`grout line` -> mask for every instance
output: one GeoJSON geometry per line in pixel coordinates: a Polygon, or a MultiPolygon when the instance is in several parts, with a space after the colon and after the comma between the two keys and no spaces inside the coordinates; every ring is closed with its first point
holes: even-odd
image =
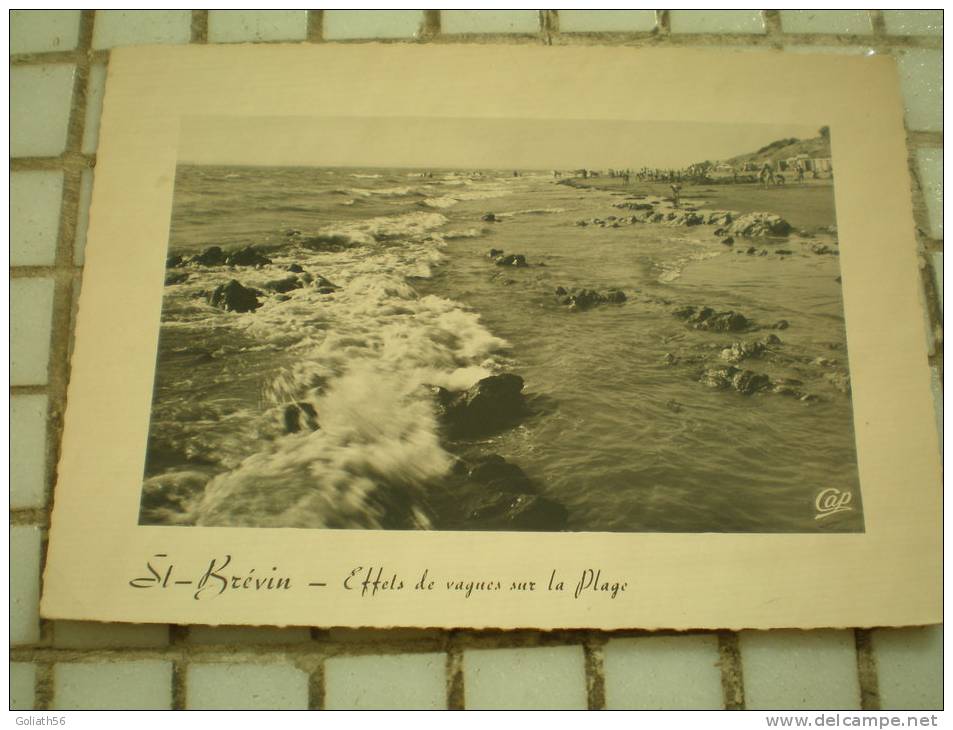
{"type": "Polygon", "coordinates": [[[203,44],[208,43],[208,32],[209,10],[192,10],[191,16],[190,37],[190,43],[197,44],[203,44]]]}
{"type": "Polygon", "coordinates": [[[323,26],[324,14],[324,10],[307,10],[307,41],[314,43],[324,42],[323,26]]]}
{"type": "Polygon", "coordinates": [[[48,385],[11,385],[9,389],[11,396],[22,395],[48,395],[48,385]]]}
{"type": "MultiPolygon", "coordinates": [[[[48,517],[46,506],[38,508],[11,509],[9,513],[9,524],[12,526],[36,526],[42,529],[46,529],[48,525],[48,517]]],[[[45,492],[45,504],[49,505],[49,496],[45,492]]]]}
{"type": "Polygon", "coordinates": [[[745,710],[745,705],[742,661],[740,650],[738,633],[726,631],[718,633],[718,648],[719,652],[724,704],[725,710],[745,710]]]}
{"type": "Polygon", "coordinates": [[[907,133],[907,145],[910,148],[925,147],[943,147],[943,132],[909,130],[907,133]]]}
{"type": "Polygon", "coordinates": [[[308,710],[320,710],[325,709],[326,697],[325,663],[322,660],[315,669],[309,674],[308,695],[308,710]]]}
{"type": "Polygon", "coordinates": [[[171,688],[171,709],[176,710],[183,710],[187,709],[187,685],[188,665],[180,661],[173,661],[172,667],[171,688]]]}
{"type": "Polygon", "coordinates": [[[81,170],[95,167],[95,154],[88,155],[67,150],[60,155],[53,157],[22,157],[10,159],[11,172],[39,170],[44,171],[77,169],[81,170]]]}
{"type": "Polygon", "coordinates": [[[54,700],[54,675],[52,663],[42,662],[36,662],[36,670],[34,693],[34,710],[50,710],[54,700]]]}
{"type": "Polygon", "coordinates": [[[448,644],[446,652],[447,709],[454,710],[465,710],[465,694],[463,664],[463,652],[458,642],[459,633],[451,630],[448,634],[448,644]]]}
{"type": "Polygon", "coordinates": [[[441,33],[441,19],[439,10],[423,10],[423,18],[418,36],[420,41],[425,41],[430,40],[437,36],[441,33]]]}
{"type": "Polygon", "coordinates": [[[867,11],[870,19],[873,33],[874,36],[879,38],[887,35],[885,21],[882,10],[876,9],[867,11]]]}
{"type": "Polygon", "coordinates": [[[860,705],[862,710],[874,710],[879,711],[881,707],[876,659],[873,648],[872,635],[872,629],[855,629],[854,633],[858,678],[860,690],[860,705]]]}
{"type": "Polygon", "coordinates": [[[587,710],[602,710],[606,709],[604,656],[605,634],[594,633],[591,638],[584,643],[585,670],[587,689],[587,710]]]}

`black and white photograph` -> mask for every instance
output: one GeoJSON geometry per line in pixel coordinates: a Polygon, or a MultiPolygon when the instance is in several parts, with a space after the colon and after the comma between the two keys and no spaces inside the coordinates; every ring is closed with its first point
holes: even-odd
{"type": "Polygon", "coordinates": [[[836,168],[829,126],[661,122],[393,119],[342,121],[340,134],[367,141],[352,165],[326,152],[338,142],[301,118],[270,126],[260,135],[221,134],[229,144],[182,146],[176,168],[157,359],[139,519],[141,525],[335,529],[670,533],[804,533],[865,531],[857,465],[835,202],[836,168]],[[375,157],[376,148],[400,151],[375,157]]]}

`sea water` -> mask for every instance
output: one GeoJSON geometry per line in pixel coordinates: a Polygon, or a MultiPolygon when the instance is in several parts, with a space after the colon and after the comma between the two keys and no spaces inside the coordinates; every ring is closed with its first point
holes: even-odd
{"type": "Polygon", "coordinates": [[[812,253],[807,240],[781,243],[792,255],[749,256],[720,242],[711,226],[675,227],[658,224],[579,226],[576,221],[624,214],[616,192],[559,185],[551,174],[480,171],[216,167],[182,165],[176,180],[169,253],[188,256],[214,245],[229,251],[251,244],[273,261],[263,267],[185,267],[189,279],[165,288],[145,486],[171,496],[142,519],[150,523],[319,528],[393,527],[395,509],[406,526],[441,530],[440,500],[432,498],[456,461],[437,420],[431,387],[461,390],[496,372],[521,374],[531,412],[522,422],[475,444],[520,466],[548,497],[566,506],[572,531],[798,532],[863,530],[850,397],[834,387],[826,375],[848,370],[838,257],[812,253]],[[781,359],[739,365],[800,381],[813,400],[706,388],[698,379],[700,366],[671,365],[671,356],[725,367],[718,353],[734,341],[764,336],[781,319],[781,359]],[[338,286],[328,294],[309,286],[278,296],[266,292],[257,311],[239,314],[212,307],[207,294],[232,278],[263,292],[293,264],[338,286]],[[766,329],[748,334],[694,331],[671,313],[685,304],[737,311],[766,329]],[[572,312],[553,295],[559,286],[623,290],[628,301],[572,312]],[[286,434],[282,416],[289,403],[311,403],[321,428],[286,434]],[[834,519],[818,519],[817,494],[830,488],[853,494],[852,509],[834,519]],[[499,267],[486,255],[491,248],[525,255],[528,267],[499,267]]]}

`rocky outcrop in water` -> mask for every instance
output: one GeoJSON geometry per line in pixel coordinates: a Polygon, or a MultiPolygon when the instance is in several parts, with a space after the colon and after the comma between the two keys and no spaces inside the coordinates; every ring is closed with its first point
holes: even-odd
{"type": "Polygon", "coordinates": [[[674,316],[683,320],[689,326],[697,330],[721,332],[740,332],[752,329],[755,325],[743,315],[732,310],[719,312],[709,307],[697,308],[693,306],[686,306],[673,311],[674,316]]]}
{"type": "Polygon", "coordinates": [[[236,280],[232,279],[228,283],[220,285],[208,296],[208,303],[226,311],[241,313],[253,311],[262,306],[257,297],[261,294],[258,290],[246,287],[236,280]]]}
{"type": "Polygon", "coordinates": [[[164,285],[174,285],[183,283],[189,279],[189,274],[186,272],[168,272],[165,277],[164,285]]]}
{"type": "Polygon", "coordinates": [[[757,212],[742,215],[732,222],[728,229],[729,234],[751,238],[771,236],[778,237],[783,237],[788,235],[792,229],[791,225],[781,217],[771,213],[757,212]]]}
{"type": "Polygon", "coordinates": [[[486,212],[481,218],[482,221],[487,222],[499,222],[494,212],[486,212]]]}
{"type": "Polygon", "coordinates": [[[294,290],[303,288],[304,284],[300,278],[296,276],[291,276],[285,278],[268,282],[263,285],[265,289],[279,293],[287,293],[294,290]]]}
{"type": "Polygon", "coordinates": [[[497,257],[493,262],[498,266],[507,266],[524,267],[528,266],[525,256],[521,254],[511,254],[507,255],[505,254],[497,257]]]}
{"type": "Polygon", "coordinates": [[[571,288],[557,287],[555,293],[558,302],[566,306],[572,311],[583,311],[602,304],[620,304],[627,301],[626,295],[621,290],[613,289],[602,292],[585,288],[571,288]]]}
{"type": "Polygon", "coordinates": [[[212,246],[205,249],[200,253],[188,259],[187,263],[204,266],[220,266],[225,264],[226,255],[220,246],[212,246]]]}
{"type": "Polygon", "coordinates": [[[229,254],[225,257],[225,265],[242,267],[267,265],[272,263],[271,259],[263,255],[253,246],[250,245],[229,254]]]}
{"type": "Polygon", "coordinates": [[[699,379],[701,383],[711,388],[722,390],[731,388],[745,395],[751,395],[757,392],[768,389],[773,385],[768,375],[756,373],[750,370],[744,370],[731,366],[722,368],[711,368],[704,371],[699,379]]]}
{"type": "Polygon", "coordinates": [[[441,387],[434,388],[438,416],[452,437],[478,436],[493,433],[513,424],[526,414],[525,403],[522,391],[524,383],[520,376],[513,374],[501,374],[483,378],[464,392],[453,392],[441,387]]]}
{"type": "Polygon", "coordinates": [[[756,341],[741,341],[733,342],[729,347],[722,350],[720,355],[722,359],[734,364],[736,364],[748,358],[759,358],[773,347],[781,344],[780,338],[773,334],[767,337],[756,341]]]}
{"type": "Polygon", "coordinates": [[[528,494],[511,495],[501,493],[491,495],[480,501],[468,515],[468,529],[485,530],[559,531],[565,529],[568,522],[568,511],[562,504],[544,496],[528,494]]]}
{"type": "Polygon", "coordinates": [[[174,268],[182,266],[186,262],[182,255],[168,255],[166,261],[166,268],[174,268]]]}
{"type": "Polygon", "coordinates": [[[319,429],[317,413],[314,407],[308,401],[302,401],[286,406],[283,412],[283,424],[286,433],[297,433],[303,430],[315,431],[319,429]]]}

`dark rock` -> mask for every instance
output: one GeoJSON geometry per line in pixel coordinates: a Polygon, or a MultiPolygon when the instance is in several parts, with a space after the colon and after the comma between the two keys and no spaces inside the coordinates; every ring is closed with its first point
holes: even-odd
{"type": "Polygon", "coordinates": [[[357,244],[353,239],[345,235],[339,234],[319,234],[298,239],[299,245],[310,250],[324,252],[324,251],[333,252],[346,250],[355,247],[357,244]]]}
{"type": "Polygon", "coordinates": [[[617,290],[608,290],[605,296],[606,301],[610,303],[623,303],[627,301],[627,298],[623,291],[617,290]]]}
{"type": "Polygon", "coordinates": [[[752,322],[743,315],[732,310],[721,312],[717,312],[708,306],[698,309],[694,307],[684,307],[672,312],[674,316],[685,320],[688,325],[695,329],[707,331],[726,332],[738,332],[747,330],[752,327],[752,322]]]}
{"type": "Polygon", "coordinates": [[[165,277],[165,285],[174,285],[183,283],[188,280],[190,275],[186,272],[168,272],[165,277]]]}
{"type": "Polygon", "coordinates": [[[217,246],[213,246],[207,248],[200,253],[190,258],[188,262],[205,266],[219,266],[224,265],[226,257],[222,249],[217,246]]]}
{"type": "Polygon", "coordinates": [[[283,279],[268,282],[263,286],[267,289],[279,293],[285,293],[304,287],[302,282],[297,276],[291,276],[283,279]]]}
{"type": "Polygon", "coordinates": [[[311,431],[315,431],[319,429],[316,409],[308,402],[302,401],[286,406],[283,415],[283,420],[286,433],[296,433],[306,428],[311,431]]]}
{"type": "Polygon", "coordinates": [[[755,373],[749,370],[741,370],[733,366],[723,368],[709,368],[702,373],[699,382],[711,388],[722,390],[732,388],[745,395],[749,395],[772,386],[771,381],[767,375],[755,373]]]}
{"type": "Polygon", "coordinates": [[[332,293],[340,288],[339,286],[333,283],[321,275],[315,275],[313,282],[313,286],[322,294],[332,293]]]}
{"type": "Polygon", "coordinates": [[[525,405],[522,393],[524,379],[514,374],[503,374],[483,378],[465,392],[453,393],[437,386],[434,391],[438,414],[454,436],[473,436],[491,433],[512,424],[525,414],[525,405]]]}
{"type": "Polygon", "coordinates": [[[539,531],[559,531],[565,529],[568,523],[568,510],[561,504],[544,496],[527,494],[497,494],[484,499],[469,513],[467,523],[469,529],[489,529],[539,531]]]}
{"type": "Polygon", "coordinates": [[[300,265],[296,263],[292,263],[292,264],[288,266],[287,271],[294,273],[303,273],[303,269],[300,265]]]}
{"type": "Polygon", "coordinates": [[[780,256],[784,256],[793,255],[793,251],[784,249],[777,249],[776,248],[775,253],[780,256]]]}
{"type": "Polygon", "coordinates": [[[720,241],[720,243],[727,246],[731,246],[734,245],[734,238],[730,236],[728,236],[720,241]]]}
{"type": "Polygon", "coordinates": [[[716,236],[723,236],[727,233],[727,229],[723,227],[715,229],[714,234],[716,236]]]}
{"type": "Polygon", "coordinates": [[[175,268],[183,265],[185,261],[181,255],[168,255],[166,262],[166,268],[175,268]]]}
{"type": "Polygon", "coordinates": [[[787,329],[790,325],[788,321],[784,319],[780,320],[772,326],[773,329],[782,330],[787,329]]]}
{"type": "Polygon", "coordinates": [[[840,372],[835,373],[829,373],[825,375],[825,379],[833,385],[835,389],[847,395],[851,395],[851,389],[850,378],[848,374],[840,372]]]}
{"type": "Polygon", "coordinates": [[[732,378],[732,386],[739,392],[745,395],[750,395],[760,391],[771,387],[771,383],[770,379],[767,375],[755,373],[749,370],[745,370],[735,374],[732,378]]]}
{"type": "Polygon", "coordinates": [[[815,254],[820,255],[839,255],[839,251],[835,248],[832,247],[825,244],[812,244],[811,249],[815,254]]]}
{"type": "Polygon", "coordinates": [[[747,249],[745,253],[748,255],[754,255],[758,252],[757,248],[752,246],[747,249]]]}
{"type": "Polygon", "coordinates": [[[565,296],[569,293],[568,292],[564,287],[560,286],[555,289],[555,294],[558,296],[565,296]]]}
{"type": "Polygon", "coordinates": [[[728,229],[731,234],[746,237],[781,236],[787,236],[792,228],[788,222],[775,214],[760,212],[755,212],[742,215],[733,221],[728,229]]]}
{"type": "Polygon", "coordinates": [[[524,255],[518,254],[510,254],[508,255],[503,255],[499,256],[494,260],[497,266],[508,266],[523,267],[528,266],[524,255]]]}
{"type": "Polygon", "coordinates": [[[491,248],[487,255],[487,258],[494,260],[499,257],[504,255],[504,251],[499,249],[491,248]]]}
{"type": "Polygon", "coordinates": [[[484,214],[481,218],[482,221],[489,222],[497,222],[497,218],[495,214],[490,212],[484,214]]]}
{"type": "Polygon", "coordinates": [[[740,372],[737,368],[731,366],[724,368],[711,368],[704,371],[698,381],[711,388],[723,390],[731,387],[733,377],[740,372]]]}
{"type": "Polygon", "coordinates": [[[470,467],[469,474],[470,479],[499,491],[516,494],[536,494],[537,490],[531,479],[516,465],[508,462],[501,456],[494,454],[482,458],[470,467]]]}
{"type": "Polygon", "coordinates": [[[208,298],[208,303],[223,310],[241,313],[253,311],[263,305],[258,300],[259,291],[245,287],[236,280],[232,279],[227,284],[219,285],[208,298]]]}
{"type": "Polygon", "coordinates": [[[247,246],[229,254],[225,260],[225,265],[236,266],[255,266],[264,265],[272,263],[270,259],[260,253],[252,246],[247,246]]]}

